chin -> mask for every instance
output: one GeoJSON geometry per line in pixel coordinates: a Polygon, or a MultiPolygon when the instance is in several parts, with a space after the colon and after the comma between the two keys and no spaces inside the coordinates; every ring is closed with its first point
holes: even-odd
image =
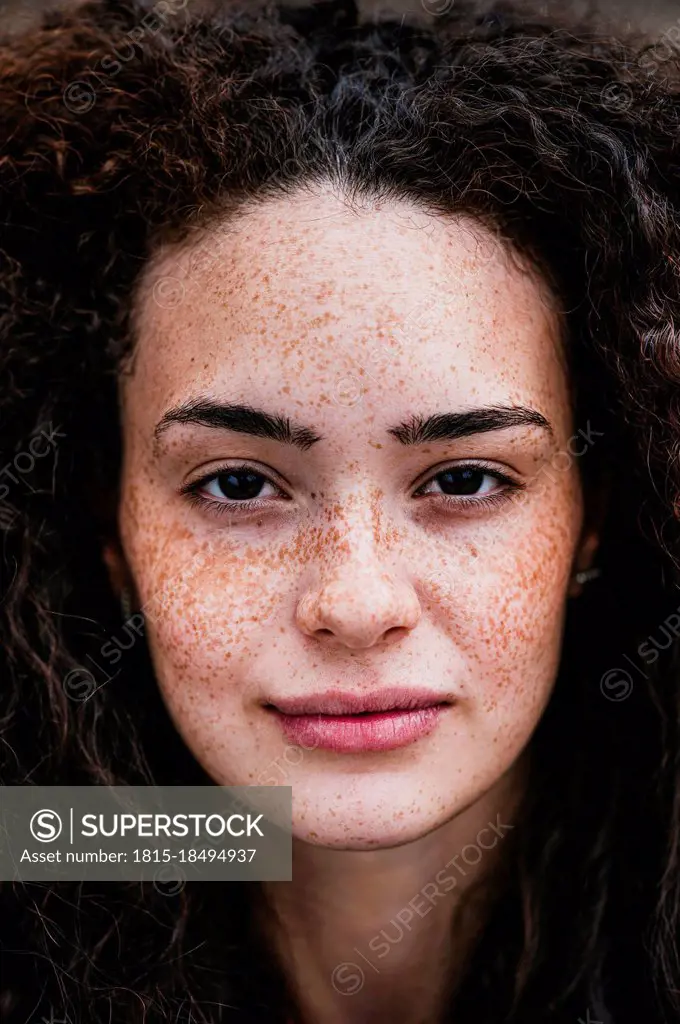
{"type": "Polygon", "coordinates": [[[433,829],[423,829],[413,828],[406,830],[386,829],[382,831],[375,829],[368,833],[354,831],[354,823],[346,822],[337,827],[330,829],[321,824],[318,830],[307,831],[298,827],[293,827],[293,837],[296,841],[323,848],[350,851],[373,851],[399,847],[414,841],[433,829]]]}
{"type": "Polygon", "coordinates": [[[399,787],[395,778],[387,785],[378,777],[374,776],[363,780],[363,785],[356,787],[346,778],[342,784],[329,790],[326,786],[316,793],[311,785],[293,785],[292,818],[294,839],[314,845],[345,850],[373,850],[400,846],[417,840],[440,826],[457,812],[457,806],[444,807],[442,800],[431,796],[424,802],[420,793],[427,790],[421,785],[409,786],[404,779],[399,787]]]}

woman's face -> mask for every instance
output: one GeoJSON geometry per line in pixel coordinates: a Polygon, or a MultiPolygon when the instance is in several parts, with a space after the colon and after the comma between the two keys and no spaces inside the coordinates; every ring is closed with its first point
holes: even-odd
{"type": "Polygon", "coordinates": [[[138,340],[133,372],[121,382],[124,452],[119,519],[124,557],[136,591],[163,699],[184,741],[215,782],[226,785],[292,785],[294,836],[320,845],[365,848],[399,844],[427,833],[502,785],[537,725],[556,678],[567,593],[584,517],[577,460],[590,441],[572,421],[556,311],[537,277],[509,256],[492,233],[470,220],[429,215],[401,202],[378,202],[355,210],[329,189],[268,201],[229,225],[216,225],[200,244],[162,253],[148,271],[139,299],[138,340]]]}

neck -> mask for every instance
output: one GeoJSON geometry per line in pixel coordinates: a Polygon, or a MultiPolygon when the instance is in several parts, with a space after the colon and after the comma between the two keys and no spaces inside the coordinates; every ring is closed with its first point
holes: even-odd
{"type": "Polygon", "coordinates": [[[502,864],[508,859],[515,820],[523,791],[521,770],[518,765],[490,791],[442,826],[410,843],[386,849],[363,851],[326,848],[293,840],[293,882],[261,883],[269,912],[263,925],[288,978],[305,1024],[362,1024],[395,1018],[404,1024],[438,1024],[488,915],[502,864]]]}

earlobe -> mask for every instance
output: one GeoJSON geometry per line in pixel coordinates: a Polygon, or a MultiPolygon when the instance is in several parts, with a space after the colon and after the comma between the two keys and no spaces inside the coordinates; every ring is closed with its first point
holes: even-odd
{"type": "Polygon", "coordinates": [[[579,597],[587,583],[601,575],[601,569],[593,565],[600,542],[600,534],[597,529],[591,528],[583,536],[574,565],[568,591],[568,597],[579,597]]]}
{"type": "Polygon", "coordinates": [[[606,477],[599,481],[598,485],[588,488],[586,492],[585,516],[580,539],[573,565],[568,591],[568,597],[577,597],[581,595],[584,587],[602,574],[601,568],[595,565],[610,506],[611,480],[606,477]]]}

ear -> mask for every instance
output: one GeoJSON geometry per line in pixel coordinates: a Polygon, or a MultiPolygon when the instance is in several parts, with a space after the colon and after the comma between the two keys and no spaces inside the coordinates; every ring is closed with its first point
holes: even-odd
{"type": "Polygon", "coordinates": [[[133,585],[131,574],[121,546],[119,541],[115,539],[106,542],[102,549],[102,558],[107,569],[110,583],[116,597],[120,599],[125,588],[131,589],[133,585]]]}
{"type": "Polygon", "coordinates": [[[605,519],[609,505],[610,488],[608,484],[602,484],[597,490],[591,491],[586,500],[585,506],[584,523],[573,566],[572,575],[568,590],[568,597],[577,597],[582,593],[584,585],[576,581],[576,574],[593,568],[601,540],[605,519]]]}
{"type": "Polygon", "coordinates": [[[576,574],[593,567],[596,555],[600,542],[600,532],[591,526],[583,532],[579,545],[578,552],[574,562],[572,574],[568,590],[568,597],[578,597],[582,592],[584,585],[576,581],[576,574]]]}

